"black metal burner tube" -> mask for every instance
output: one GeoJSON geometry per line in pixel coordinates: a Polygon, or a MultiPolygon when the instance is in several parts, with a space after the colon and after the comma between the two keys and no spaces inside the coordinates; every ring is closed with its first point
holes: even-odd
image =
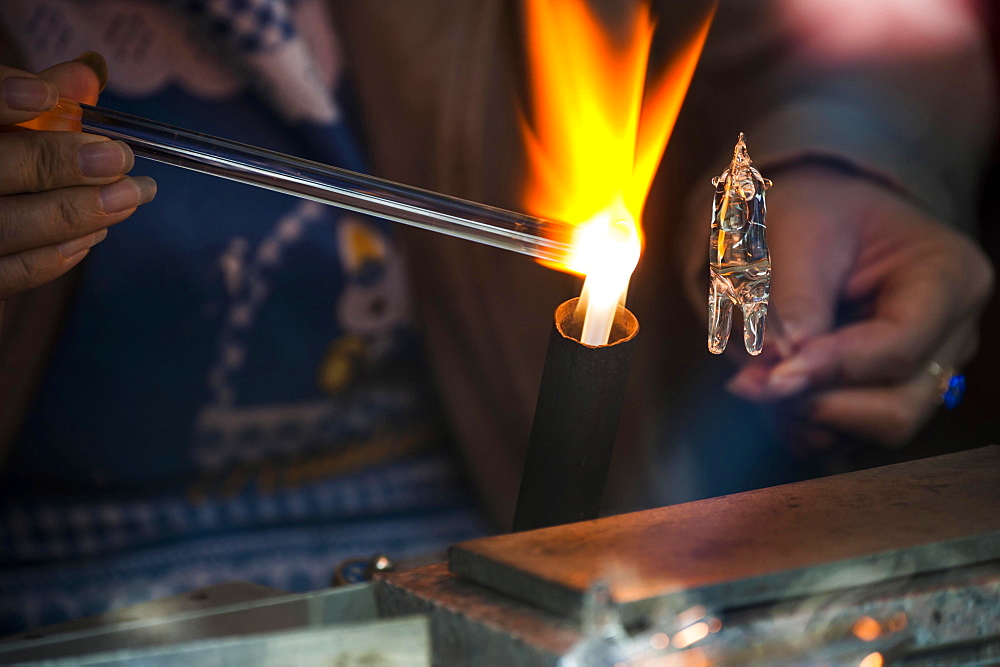
{"type": "Polygon", "coordinates": [[[604,489],[623,404],[638,322],[632,312],[618,306],[608,345],[590,346],[579,342],[583,321],[576,314],[578,298],[560,304],[556,311],[534,417],[513,525],[514,532],[597,518],[604,489]]]}

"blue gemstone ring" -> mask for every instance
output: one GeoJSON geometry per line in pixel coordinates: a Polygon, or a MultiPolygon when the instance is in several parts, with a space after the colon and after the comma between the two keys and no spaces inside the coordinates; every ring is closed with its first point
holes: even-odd
{"type": "Polygon", "coordinates": [[[927,370],[938,382],[937,389],[939,404],[943,405],[945,409],[952,410],[961,403],[966,387],[965,376],[957,372],[954,368],[942,366],[936,362],[930,362],[927,370]]]}

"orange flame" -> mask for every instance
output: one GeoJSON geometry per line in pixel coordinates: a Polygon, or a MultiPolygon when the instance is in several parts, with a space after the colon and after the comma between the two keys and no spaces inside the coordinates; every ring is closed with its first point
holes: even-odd
{"type": "Polygon", "coordinates": [[[529,168],[524,204],[529,212],[541,217],[562,220],[579,226],[573,242],[575,255],[554,268],[580,273],[592,273],[596,262],[631,262],[625,277],[633,270],[642,246],[642,233],[637,223],[705,41],[713,12],[681,48],[679,54],[651,84],[647,85],[647,72],[655,22],[646,3],[640,3],[623,35],[617,40],[607,33],[583,0],[528,0],[526,7],[527,48],[532,102],[530,119],[522,118],[529,168]],[[607,238],[635,246],[633,251],[622,251],[617,259],[608,258],[607,238]],[[619,226],[624,220],[632,229],[624,235],[619,226]]]}

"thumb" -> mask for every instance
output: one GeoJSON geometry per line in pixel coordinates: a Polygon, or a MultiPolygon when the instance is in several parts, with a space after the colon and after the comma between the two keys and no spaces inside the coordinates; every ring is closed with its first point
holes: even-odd
{"type": "Polygon", "coordinates": [[[98,52],[90,51],[82,54],[72,61],[58,64],[39,73],[39,77],[55,85],[59,92],[59,96],[87,104],[95,104],[99,94],[106,84],[108,75],[108,69],[105,59],[98,52]]]}
{"type": "Polygon", "coordinates": [[[56,86],[32,73],[10,67],[0,66],[0,125],[11,125],[31,120],[40,114],[53,108],[58,100],[59,92],[56,86]]]}
{"type": "Polygon", "coordinates": [[[95,52],[86,52],[73,61],[55,65],[37,74],[15,68],[0,65],[0,125],[12,125],[25,123],[54,108],[61,97],[89,104],[96,103],[98,95],[107,80],[107,66],[104,58],[95,52]]]}

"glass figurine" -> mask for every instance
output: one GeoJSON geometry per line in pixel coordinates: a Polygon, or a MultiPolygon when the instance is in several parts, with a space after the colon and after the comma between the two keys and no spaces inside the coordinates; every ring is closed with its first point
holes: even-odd
{"type": "Polygon", "coordinates": [[[766,238],[766,224],[765,191],[772,185],[751,164],[742,132],[735,147],[732,162],[720,176],[711,180],[716,189],[713,207],[709,260],[710,274],[708,348],[713,354],[721,354],[726,348],[731,330],[733,305],[738,305],[742,310],[744,325],[744,342],[748,354],[757,355],[762,351],[770,288],[771,267],[766,238]]]}

